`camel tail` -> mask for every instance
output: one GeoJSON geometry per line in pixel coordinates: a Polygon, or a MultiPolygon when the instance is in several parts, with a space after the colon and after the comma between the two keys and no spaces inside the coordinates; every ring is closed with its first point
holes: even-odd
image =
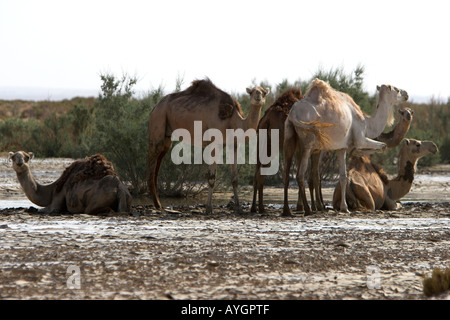
{"type": "Polygon", "coordinates": [[[294,121],[294,125],[304,130],[304,131],[312,133],[317,139],[321,149],[328,150],[331,145],[332,140],[331,137],[323,132],[323,129],[335,126],[336,124],[320,122],[321,121],[316,120],[309,122],[300,121],[295,119],[291,119],[294,121]]]}

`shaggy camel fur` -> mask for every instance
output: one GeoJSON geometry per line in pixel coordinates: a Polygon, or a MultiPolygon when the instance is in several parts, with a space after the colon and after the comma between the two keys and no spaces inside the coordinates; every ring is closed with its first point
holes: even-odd
{"type": "MultiPolygon", "coordinates": [[[[170,149],[172,144],[171,135],[173,131],[180,128],[188,130],[191,136],[194,137],[194,121],[202,121],[202,136],[207,129],[216,129],[226,138],[226,129],[242,129],[246,132],[248,128],[256,130],[262,106],[264,105],[266,96],[269,92],[269,88],[264,89],[258,86],[253,88],[247,88],[247,92],[250,96],[250,110],[246,119],[244,117],[239,103],[228,94],[217,88],[210,79],[194,81],[190,87],[183,91],[165,96],[154,108],[149,118],[149,143],[147,167],[148,171],[148,183],[149,191],[152,195],[154,204],[157,209],[162,209],[158,193],[158,174],[163,157],[170,149]]],[[[235,210],[240,213],[240,208],[237,188],[238,184],[237,165],[237,152],[238,144],[235,144],[235,158],[231,167],[231,177],[234,194],[235,210]]],[[[212,194],[215,182],[217,163],[215,162],[209,165],[208,183],[209,189],[206,211],[208,213],[212,212],[212,194]]],[[[208,143],[203,142],[203,148],[208,143]]],[[[222,144],[226,144],[225,138],[222,144]]]]}
{"type": "Polygon", "coordinates": [[[39,184],[35,179],[30,169],[29,164],[34,155],[33,153],[27,153],[23,151],[15,152],[9,152],[9,158],[13,164],[13,168],[16,172],[19,181],[28,199],[35,204],[44,208],[40,210],[45,213],[59,212],[80,213],[94,214],[113,210],[119,212],[129,212],[132,199],[127,187],[121,182],[114,170],[112,164],[99,154],[90,157],[83,160],[76,160],[64,171],[60,178],[51,184],[43,185],[39,184]]]}
{"type": "Polygon", "coordinates": [[[404,91],[391,86],[383,85],[377,88],[379,92],[379,102],[374,115],[370,116],[365,115],[349,95],[336,91],[327,83],[316,78],[310,86],[303,100],[298,101],[292,108],[285,123],[284,158],[284,170],[283,174],[284,190],[284,201],[283,216],[291,215],[288,203],[288,188],[289,178],[288,174],[294,153],[298,147],[299,161],[297,179],[303,202],[305,214],[311,213],[306,197],[303,181],[311,153],[315,150],[337,150],[342,198],[340,205],[340,211],[348,212],[348,207],[345,200],[346,184],[347,180],[346,159],[347,150],[358,149],[372,152],[385,151],[386,144],[372,140],[382,133],[387,123],[391,124],[393,120],[393,105],[407,100],[408,94],[404,91]]]}
{"type": "MultiPolygon", "coordinates": [[[[276,152],[282,152],[284,137],[284,123],[293,104],[299,100],[304,99],[300,89],[292,88],[283,92],[277,99],[265,112],[259,122],[257,132],[259,136],[259,129],[266,129],[268,134],[267,141],[267,149],[276,152]],[[273,129],[279,132],[279,150],[271,150],[271,142],[270,134],[273,129]]],[[[253,187],[254,191],[253,196],[253,200],[251,208],[251,212],[256,212],[256,198],[258,193],[258,210],[260,213],[264,212],[263,197],[263,188],[265,176],[261,174],[261,163],[259,157],[257,157],[257,162],[253,182],[253,187]]]]}
{"type": "MultiPolygon", "coordinates": [[[[422,157],[430,153],[438,153],[438,148],[432,141],[421,141],[413,139],[405,139],[399,152],[398,169],[398,174],[394,179],[390,180],[381,168],[371,163],[369,158],[365,156],[352,158],[351,165],[352,169],[348,172],[349,181],[346,194],[349,207],[353,210],[375,210],[379,209],[394,210],[398,208],[396,201],[404,197],[411,189],[416,169],[417,161],[422,157]]],[[[333,196],[333,206],[337,209],[340,202],[341,191],[338,183],[333,196]]]]}

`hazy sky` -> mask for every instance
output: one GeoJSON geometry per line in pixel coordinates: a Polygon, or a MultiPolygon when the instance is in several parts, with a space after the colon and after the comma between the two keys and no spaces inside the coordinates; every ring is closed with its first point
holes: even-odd
{"type": "Polygon", "coordinates": [[[243,92],[251,83],[266,80],[273,84],[287,80],[309,79],[318,68],[342,67],[349,73],[359,64],[365,66],[366,89],[373,93],[378,84],[391,84],[408,91],[410,95],[447,99],[450,95],[450,41],[449,1],[440,0],[414,1],[384,0],[370,1],[328,0],[324,1],[244,0],[211,1],[182,0],[147,1],[127,0],[122,1],[76,0],[0,0],[0,87],[35,87],[50,94],[53,88],[98,90],[100,86],[99,74],[109,72],[119,75],[126,73],[139,77],[138,89],[149,90],[163,84],[167,92],[173,90],[176,78],[182,76],[186,86],[194,79],[207,76],[218,86],[227,92],[243,92]]]}

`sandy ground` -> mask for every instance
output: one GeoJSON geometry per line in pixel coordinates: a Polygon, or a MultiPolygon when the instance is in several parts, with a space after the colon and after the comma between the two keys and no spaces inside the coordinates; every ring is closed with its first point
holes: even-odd
{"type": "MultiPolygon", "coordinates": [[[[423,277],[431,275],[433,268],[450,268],[450,195],[450,166],[438,166],[418,176],[411,192],[403,202],[403,208],[395,212],[380,211],[365,213],[338,214],[332,210],[305,217],[301,213],[289,218],[280,218],[282,188],[267,188],[268,212],[263,214],[249,214],[250,188],[241,188],[245,215],[236,215],[227,204],[231,198],[229,193],[215,194],[215,213],[207,216],[202,205],[203,199],[176,200],[164,199],[162,204],[169,205],[172,213],[160,213],[147,204],[147,199],[136,200],[131,215],[112,214],[101,216],[79,215],[44,215],[28,205],[0,210],[0,299],[284,299],[426,299],[421,290],[423,277]]],[[[0,204],[23,204],[25,199],[13,171],[4,158],[0,161],[0,204]]],[[[49,182],[57,178],[70,159],[36,160],[32,168],[39,181],[49,182]]],[[[332,187],[326,187],[323,192],[327,203],[331,199],[332,187]]],[[[432,299],[450,299],[450,294],[446,293],[432,299]]],[[[290,199],[295,203],[296,190],[292,190],[290,199]]]]}

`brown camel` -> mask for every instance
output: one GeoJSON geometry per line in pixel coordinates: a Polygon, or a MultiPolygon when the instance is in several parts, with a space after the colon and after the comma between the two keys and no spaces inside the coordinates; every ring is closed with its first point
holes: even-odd
{"type": "Polygon", "coordinates": [[[283,215],[291,215],[288,203],[288,196],[287,191],[289,179],[288,174],[294,153],[298,147],[299,161],[297,179],[306,215],[311,213],[307,200],[303,183],[308,161],[312,152],[316,150],[336,150],[340,167],[339,171],[342,196],[340,206],[341,211],[348,212],[348,208],[345,195],[347,178],[346,161],[347,150],[358,149],[372,152],[385,151],[386,144],[373,140],[382,133],[387,123],[393,123],[393,105],[407,100],[408,94],[404,91],[391,86],[384,85],[378,88],[379,94],[379,102],[374,115],[370,116],[365,115],[349,95],[335,90],[327,83],[316,78],[310,86],[304,98],[294,104],[285,123],[284,158],[284,170],[283,174],[284,190],[284,202],[283,215]]]}
{"type": "MultiPolygon", "coordinates": [[[[257,132],[259,136],[259,129],[266,129],[268,134],[267,143],[267,150],[271,150],[271,141],[270,134],[272,129],[279,130],[279,150],[275,152],[282,152],[282,148],[284,139],[284,123],[293,104],[297,101],[303,99],[301,89],[291,88],[282,93],[277,99],[265,112],[259,122],[257,132]]],[[[256,198],[258,193],[258,210],[260,213],[264,212],[263,197],[263,188],[265,176],[261,174],[261,163],[259,157],[257,157],[257,161],[253,183],[254,192],[253,195],[253,200],[251,208],[251,212],[256,212],[256,198]]]]}
{"type": "MultiPolygon", "coordinates": [[[[391,210],[395,210],[399,207],[396,202],[406,195],[411,189],[418,160],[425,155],[438,152],[437,145],[430,141],[421,141],[413,139],[405,139],[402,145],[399,153],[398,168],[398,174],[394,179],[390,180],[381,168],[371,163],[367,156],[352,158],[348,175],[347,193],[346,194],[349,208],[353,210],[376,210],[380,209],[391,210]]],[[[341,200],[341,194],[340,185],[338,184],[333,195],[333,206],[337,209],[341,200]]]]}
{"type": "Polygon", "coordinates": [[[41,212],[47,213],[58,212],[81,213],[93,214],[112,211],[123,212],[129,212],[132,199],[127,187],[122,183],[115,172],[111,163],[103,156],[98,154],[82,160],[76,160],[70,166],[66,168],[60,178],[51,184],[43,185],[36,181],[30,169],[29,164],[34,155],[33,153],[27,153],[23,151],[19,151],[15,153],[9,152],[9,158],[13,164],[13,168],[16,172],[19,181],[28,199],[35,204],[42,207],[41,212]]]}
{"type": "MultiPolygon", "coordinates": [[[[194,122],[201,121],[201,136],[203,137],[206,130],[213,129],[220,132],[222,137],[226,137],[227,129],[241,129],[245,132],[249,129],[256,130],[262,107],[265,102],[265,98],[270,89],[261,87],[247,88],[247,92],[250,96],[250,110],[246,119],[244,117],[239,103],[228,94],[217,88],[210,79],[194,81],[190,87],[183,91],[167,95],[154,107],[149,120],[149,144],[147,168],[148,172],[148,186],[153,198],[154,204],[157,209],[162,209],[158,193],[158,174],[163,157],[170,150],[172,143],[171,136],[173,131],[177,129],[186,129],[192,138],[195,134],[194,122]]],[[[212,212],[212,194],[215,182],[215,176],[218,162],[214,161],[209,164],[208,180],[209,192],[206,207],[206,213],[212,212]]],[[[240,212],[240,208],[237,189],[238,184],[237,167],[237,151],[234,153],[235,158],[231,166],[231,178],[234,194],[236,212],[240,212]]],[[[205,147],[209,142],[200,141],[201,146],[205,147]]],[[[195,138],[187,143],[196,144],[195,138]]],[[[236,151],[238,144],[233,148],[236,151]]],[[[226,144],[225,138],[222,145],[226,144]]]]}

